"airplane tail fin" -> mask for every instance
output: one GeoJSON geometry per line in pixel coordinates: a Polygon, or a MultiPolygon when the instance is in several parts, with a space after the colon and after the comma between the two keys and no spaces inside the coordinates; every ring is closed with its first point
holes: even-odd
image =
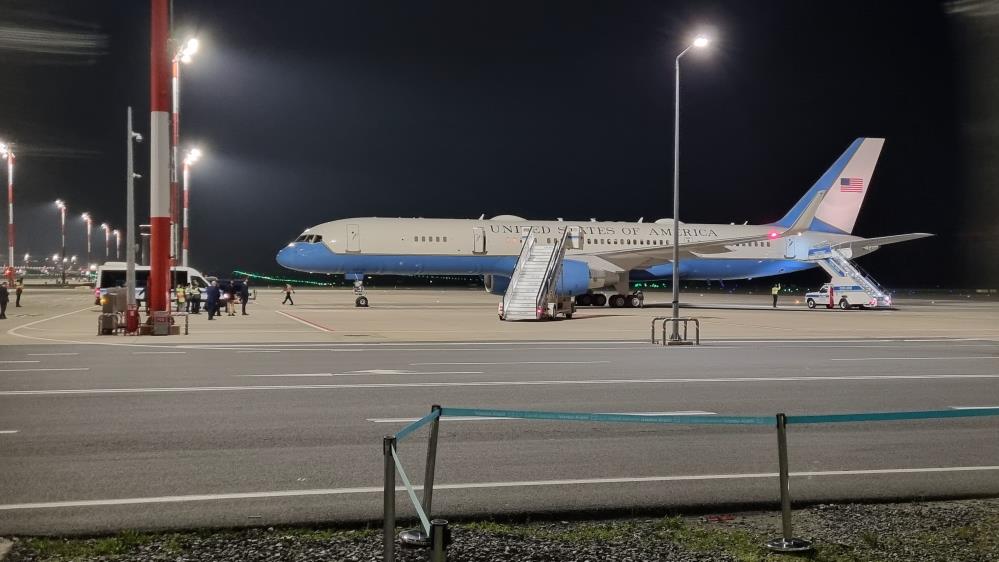
{"type": "Polygon", "coordinates": [[[813,230],[845,234],[851,233],[870,183],[871,178],[885,140],[881,138],[857,138],[782,219],[776,222],[778,226],[789,227],[796,223],[819,191],[826,190],[826,195],[815,212],[815,216],[808,229],[813,230]]]}

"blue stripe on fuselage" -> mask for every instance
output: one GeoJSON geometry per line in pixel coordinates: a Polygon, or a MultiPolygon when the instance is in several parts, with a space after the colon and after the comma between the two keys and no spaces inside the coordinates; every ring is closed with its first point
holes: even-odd
{"type": "MultiPolygon", "coordinates": [[[[295,270],[318,273],[351,273],[413,275],[427,274],[480,275],[488,274],[510,276],[515,268],[517,256],[505,256],[391,255],[335,254],[323,243],[296,243],[281,250],[277,256],[278,263],[284,267],[295,270]]],[[[692,258],[681,260],[680,276],[685,279],[729,280],[764,277],[799,271],[815,267],[814,263],[780,259],[713,259],[692,258]]],[[[667,263],[642,270],[631,271],[631,279],[638,280],[669,278],[672,274],[672,265],[667,263]]]]}

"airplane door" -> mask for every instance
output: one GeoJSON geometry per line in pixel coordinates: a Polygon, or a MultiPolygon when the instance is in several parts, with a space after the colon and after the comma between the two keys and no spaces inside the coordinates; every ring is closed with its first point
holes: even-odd
{"type": "Polygon", "coordinates": [[[347,224],[347,246],[346,248],[348,252],[360,252],[359,226],[356,224],[347,224]]]}
{"type": "Polygon", "coordinates": [[[580,227],[576,226],[570,226],[568,229],[567,243],[566,244],[567,249],[579,250],[583,249],[583,238],[580,227]]]}
{"type": "Polygon", "coordinates": [[[796,254],[795,243],[795,237],[787,237],[786,240],[786,246],[784,256],[789,259],[794,259],[796,254]]]}
{"type": "Polygon", "coordinates": [[[486,252],[486,240],[484,227],[473,227],[473,253],[481,254],[486,252]]]}

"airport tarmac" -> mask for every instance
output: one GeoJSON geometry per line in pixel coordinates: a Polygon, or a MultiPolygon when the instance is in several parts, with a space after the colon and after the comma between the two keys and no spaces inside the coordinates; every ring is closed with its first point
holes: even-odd
{"type": "MultiPolygon", "coordinates": [[[[669,314],[667,308],[584,310],[574,320],[543,323],[502,323],[495,316],[496,297],[466,290],[371,291],[371,309],[354,309],[349,291],[298,291],[295,307],[281,306],[278,292],[262,290],[248,317],[193,318],[190,336],[152,337],[96,336],[96,312],[85,292],[37,290],[26,295],[26,308],[12,309],[0,343],[0,534],[105,532],[127,528],[152,529],[378,520],[381,508],[381,438],[427,412],[431,406],[718,416],[961,409],[999,406],[999,306],[993,299],[902,299],[896,311],[808,310],[785,297],[783,309],[769,309],[769,295],[685,295],[685,314],[701,317],[704,342],[700,347],[665,348],[648,344],[650,317],[669,314]]],[[[434,513],[443,516],[737,506],[777,502],[776,439],[772,427],[610,424],[492,419],[442,421],[434,513]]],[[[999,496],[999,417],[790,427],[792,490],[796,501],[999,496]]],[[[402,442],[399,453],[411,479],[422,482],[425,430],[402,442]]],[[[404,491],[396,499],[402,516],[415,516],[404,491]]],[[[652,293],[648,302],[668,302],[669,295],[652,293]]]]}

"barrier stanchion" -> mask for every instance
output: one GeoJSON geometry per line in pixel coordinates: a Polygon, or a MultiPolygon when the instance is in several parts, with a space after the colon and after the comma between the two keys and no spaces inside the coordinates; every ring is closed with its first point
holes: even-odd
{"type": "Polygon", "coordinates": [[[811,550],[812,546],[809,541],[793,537],[791,514],[791,501],[789,487],[789,474],[786,431],[787,419],[785,413],[778,413],[776,419],[778,442],[779,476],[782,528],[782,537],[767,542],[766,546],[769,550],[777,552],[802,552],[811,550]]]}
{"type": "Polygon", "coordinates": [[[384,436],[383,441],[384,469],[383,526],[383,562],[394,562],[395,538],[395,465],[393,457],[393,451],[397,438],[393,436],[384,436]]]}
{"type": "Polygon", "coordinates": [[[440,519],[431,520],[431,533],[432,539],[431,562],[446,562],[446,548],[449,542],[448,521],[440,519]]]}
{"type": "Polygon", "coordinates": [[[440,418],[440,413],[442,409],[441,405],[432,405],[432,411],[438,414],[431,423],[430,432],[428,441],[423,496],[422,501],[424,510],[428,517],[432,515],[432,502],[436,457],[440,418]]]}

